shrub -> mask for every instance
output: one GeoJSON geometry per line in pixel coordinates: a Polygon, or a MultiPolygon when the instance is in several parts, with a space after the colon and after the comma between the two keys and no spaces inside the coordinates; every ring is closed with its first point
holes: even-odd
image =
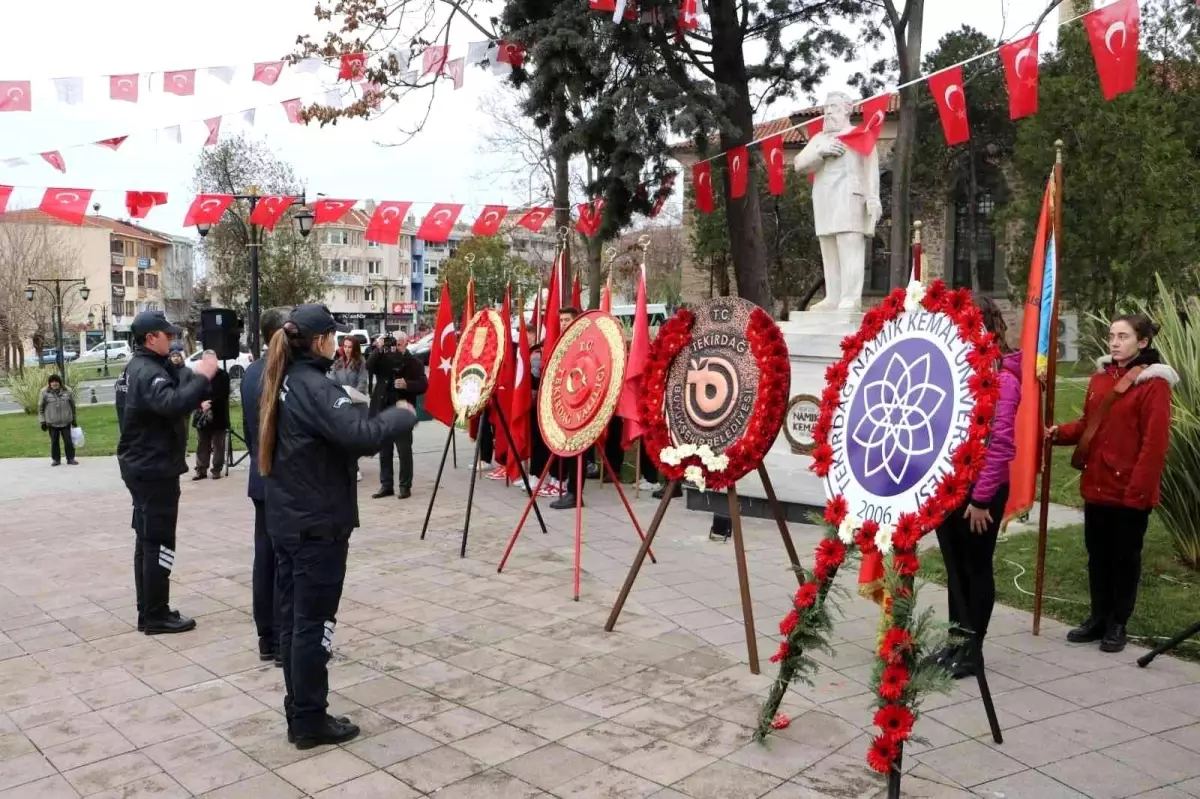
{"type": "MultiPolygon", "coordinates": [[[[26,414],[37,414],[41,390],[46,387],[48,378],[51,372],[36,368],[26,368],[21,372],[13,372],[9,375],[8,386],[14,402],[20,405],[26,414]]],[[[78,395],[74,386],[69,387],[78,402],[78,395]]]]}

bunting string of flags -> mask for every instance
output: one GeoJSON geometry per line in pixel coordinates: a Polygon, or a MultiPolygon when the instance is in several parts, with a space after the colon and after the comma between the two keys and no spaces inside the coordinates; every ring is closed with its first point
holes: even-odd
{"type": "MultiPolygon", "coordinates": [[[[1038,112],[1039,38],[1037,31],[929,75],[924,75],[858,104],[862,119],[855,127],[836,136],[847,146],[867,156],[875,147],[894,96],[902,89],[926,82],[936,105],[945,140],[952,147],[970,140],[963,66],[991,55],[999,54],[1009,96],[1009,117],[1015,121],[1038,112]]],[[[1060,27],[1081,19],[1089,39],[1103,95],[1109,101],[1136,88],[1139,51],[1140,10],[1137,0],[1121,0],[1059,23],[1060,27]]],[[[732,200],[745,195],[750,161],[748,148],[759,146],[767,171],[769,192],[774,195],[783,193],[786,169],[783,153],[783,133],[801,129],[809,140],[825,129],[823,115],[703,159],[693,164],[692,173],[696,209],[708,215],[715,207],[712,178],[712,163],[719,158],[725,158],[728,174],[727,189],[732,200]]]]}

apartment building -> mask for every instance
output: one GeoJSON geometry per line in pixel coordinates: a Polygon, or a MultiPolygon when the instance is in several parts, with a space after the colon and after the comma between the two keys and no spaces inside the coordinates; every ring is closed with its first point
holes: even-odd
{"type": "Polygon", "coordinates": [[[376,334],[386,329],[414,329],[419,305],[413,304],[412,258],[415,227],[406,223],[397,245],[388,245],[367,241],[365,234],[373,208],[369,202],[366,210],[353,209],[335,224],[321,225],[314,228],[323,268],[328,285],[324,300],[332,312],[343,321],[376,334]]]}

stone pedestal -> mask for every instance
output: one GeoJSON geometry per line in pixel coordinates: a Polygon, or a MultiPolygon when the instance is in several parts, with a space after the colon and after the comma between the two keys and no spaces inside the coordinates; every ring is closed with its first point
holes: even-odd
{"type": "MultiPolygon", "coordinates": [[[[842,357],[841,341],[858,330],[861,324],[862,312],[793,312],[790,320],[781,324],[789,352],[791,368],[790,396],[805,394],[819,397],[825,386],[825,372],[828,366],[842,357]]],[[[822,481],[810,471],[811,457],[793,453],[788,439],[782,431],[764,460],[776,495],[784,507],[789,520],[800,523],[807,522],[810,511],[823,509],[826,499],[822,481]]],[[[772,514],[765,500],[766,493],[758,474],[754,472],[739,481],[737,487],[743,515],[768,518],[772,514]]],[[[688,509],[707,511],[722,511],[727,508],[725,495],[687,491],[688,509]]]]}

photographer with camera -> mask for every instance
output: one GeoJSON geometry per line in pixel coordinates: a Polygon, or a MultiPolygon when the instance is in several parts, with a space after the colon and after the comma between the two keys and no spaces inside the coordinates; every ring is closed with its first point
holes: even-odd
{"type": "MultiPolygon", "coordinates": [[[[408,352],[408,336],[401,331],[394,335],[388,334],[377,338],[373,352],[367,362],[367,371],[374,379],[374,387],[371,394],[370,413],[372,417],[402,400],[415,405],[417,397],[427,390],[427,379],[424,366],[419,359],[408,352]]],[[[412,435],[411,428],[393,439],[384,442],[380,451],[380,488],[371,498],[380,498],[395,495],[400,499],[410,498],[413,473],[412,435]],[[397,452],[400,463],[398,481],[393,489],[393,449],[397,452]]]]}

